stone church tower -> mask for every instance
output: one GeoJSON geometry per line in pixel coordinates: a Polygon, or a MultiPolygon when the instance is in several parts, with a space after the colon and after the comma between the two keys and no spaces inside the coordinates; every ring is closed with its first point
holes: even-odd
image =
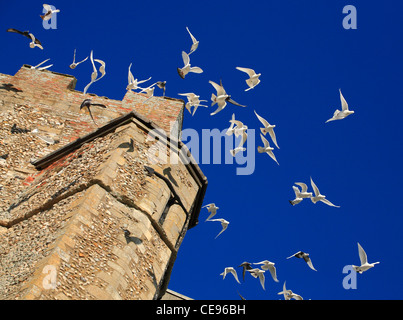
{"type": "Polygon", "coordinates": [[[121,101],[75,91],[76,78],[46,70],[38,71],[25,64],[14,76],[0,74],[0,299],[160,299],[165,293],[178,250],[188,229],[196,225],[207,186],[207,180],[179,139],[183,119],[184,101],[165,97],[153,97],[146,101],[145,95],[128,91],[121,101]],[[107,108],[92,107],[93,122],[87,108],[79,110],[82,100],[89,97],[95,103],[105,104],[107,108]]]}

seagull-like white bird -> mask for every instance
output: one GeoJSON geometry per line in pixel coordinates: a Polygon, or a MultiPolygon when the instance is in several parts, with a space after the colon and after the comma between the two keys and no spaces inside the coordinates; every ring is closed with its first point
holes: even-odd
{"type": "Polygon", "coordinates": [[[71,63],[69,67],[72,69],[75,69],[80,63],[84,62],[88,59],[88,55],[86,58],[79,62],[75,62],[76,50],[75,48],[74,53],[72,65],[71,63]]]}
{"type": "Polygon", "coordinates": [[[231,124],[229,128],[227,129],[226,134],[226,135],[230,136],[230,135],[234,134],[236,126],[235,123],[235,115],[233,112],[231,120],[229,121],[231,124]]]}
{"type": "Polygon", "coordinates": [[[283,291],[282,291],[277,294],[279,295],[283,294],[286,301],[287,300],[293,299],[298,300],[303,300],[303,298],[299,295],[292,292],[292,290],[286,289],[286,282],[285,280],[283,287],[283,291]]]}
{"type": "Polygon", "coordinates": [[[325,123],[330,122],[328,121],[340,120],[345,118],[350,115],[354,113],[354,111],[350,110],[349,111],[348,105],[346,101],[341,92],[341,89],[339,89],[340,94],[341,106],[342,104],[342,109],[341,111],[337,109],[334,113],[333,117],[326,121],[325,123]]]}
{"type": "Polygon", "coordinates": [[[47,4],[43,4],[43,8],[47,11],[44,15],[40,15],[41,19],[45,21],[50,20],[53,14],[56,13],[60,12],[60,10],[58,9],[52,10],[51,6],[47,4]]]}
{"type": "Polygon", "coordinates": [[[381,262],[368,263],[367,257],[366,253],[360,244],[357,242],[359,254],[361,265],[359,266],[352,265],[353,269],[357,272],[361,274],[369,269],[374,267],[375,264],[379,264],[381,262]]]}
{"type": "Polygon", "coordinates": [[[257,114],[255,110],[254,112],[255,114],[264,127],[262,128],[260,128],[262,134],[265,135],[267,134],[268,132],[273,142],[279,150],[279,147],[277,143],[276,136],[274,132],[274,127],[275,129],[276,125],[272,125],[266,120],[262,117],[257,114]]]}
{"type": "Polygon", "coordinates": [[[95,82],[98,74],[93,58],[93,52],[91,49],[90,58],[91,62],[93,66],[93,71],[91,75],[91,80],[89,84],[84,88],[83,94],[85,95],[87,91],[91,84],[95,82]]]}
{"type": "Polygon", "coordinates": [[[259,268],[253,268],[255,269],[246,270],[255,278],[259,278],[261,286],[262,286],[263,290],[265,290],[265,275],[264,277],[265,270],[257,269],[259,268]]]}
{"type": "Polygon", "coordinates": [[[261,268],[261,269],[267,271],[268,269],[274,281],[276,282],[280,281],[277,279],[276,272],[275,263],[271,262],[267,260],[265,260],[257,263],[253,263],[253,264],[258,265],[262,265],[261,268]]]}
{"type": "Polygon", "coordinates": [[[198,47],[199,43],[189,30],[187,26],[186,28],[192,40],[192,45],[189,53],[187,54],[189,55],[195,51],[198,47]]]}
{"type": "Polygon", "coordinates": [[[204,71],[199,67],[191,67],[189,55],[186,52],[182,51],[182,57],[184,65],[184,67],[182,68],[177,68],[178,73],[181,78],[184,79],[186,75],[190,72],[197,73],[201,73],[204,71]]]}
{"type": "Polygon", "coordinates": [[[232,267],[227,267],[223,270],[225,271],[219,275],[222,275],[224,280],[226,276],[229,273],[231,273],[234,277],[237,282],[240,283],[240,281],[238,279],[237,273],[235,269],[232,267]]]}
{"type": "Polygon", "coordinates": [[[231,99],[231,96],[227,94],[220,80],[220,85],[212,81],[209,81],[210,84],[214,87],[217,92],[217,95],[213,94],[212,94],[211,98],[212,104],[211,106],[213,106],[217,103],[218,104],[218,108],[212,113],[209,115],[214,115],[220,111],[224,109],[227,103],[228,102],[235,105],[243,107],[247,107],[244,105],[242,105],[238,103],[231,99]]]}
{"type": "Polygon", "coordinates": [[[246,82],[249,87],[250,88],[245,89],[245,91],[252,89],[260,83],[260,79],[259,78],[261,75],[261,73],[256,74],[254,70],[249,68],[237,67],[235,68],[238,70],[247,73],[249,77],[250,78],[246,80],[246,82]]]}
{"type": "Polygon", "coordinates": [[[95,82],[99,80],[103,77],[104,77],[106,73],[105,68],[105,62],[99,59],[95,59],[93,60],[101,64],[100,68],[99,66],[99,71],[101,74],[101,76],[97,79],[93,82],[95,82]]]}
{"type": "Polygon", "coordinates": [[[230,223],[226,220],[221,218],[219,219],[210,219],[205,221],[217,221],[221,223],[222,229],[217,235],[215,238],[216,239],[220,234],[226,230],[229,224],[230,223]]]}
{"type": "Polygon", "coordinates": [[[295,183],[295,184],[301,187],[301,190],[297,189],[299,188],[295,186],[292,187],[295,193],[296,198],[293,200],[289,200],[289,201],[293,206],[299,203],[305,198],[310,198],[312,197],[312,193],[311,192],[307,192],[308,187],[307,186],[305,183],[299,183],[301,182],[295,183]]]}
{"type": "Polygon", "coordinates": [[[207,205],[202,207],[203,208],[207,208],[209,213],[210,213],[210,214],[206,220],[207,221],[211,219],[212,217],[216,215],[217,211],[220,208],[216,206],[215,203],[211,203],[207,205]]]}
{"type": "Polygon", "coordinates": [[[132,90],[143,89],[138,86],[138,85],[145,82],[150,80],[151,78],[150,76],[147,80],[142,80],[138,81],[137,79],[134,79],[134,77],[131,71],[132,62],[129,66],[128,71],[128,84],[126,88],[126,90],[132,90]]]}
{"type": "Polygon", "coordinates": [[[270,145],[267,139],[261,134],[260,135],[262,142],[263,140],[264,145],[263,147],[259,146],[257,148],[258,152],[261,153],[267,153],[279,166],[279,164],[272,150],[274,150],[274,148],[270,147],[270,145]]]}
{"type": "Polygon", "coordinates": [[[331,206],[339,208],[341,206],[337,206],[332,203],[328,200],[326,199],[324,195],[320,194],[320,192],[318,188],[313,181],[311,177],[311,185],[314,191],[315,195],[315,196],[310,198],[312,202],[316,204],[316,202],[321,201],[326,204],[330,206],[331,206]]]}
{"type": "Polygon", "coordinates": [[[231,155],[234,156],[235,156],[237,152],[244,151],[247,149],[243,147],[242,147],[246,140],[248,136],[246,132],[246,131],[248,128],[248,126],[244,125],[241,121],[235,120],[231,120],[231,122],[235,124],[234,131],[234,133],[236,137],[240,136],[242,137],[240,142],[238,146],[235,149],[231,150],[230,151],[231,155]]]}
{"type": "Polygon", "coordinates": [[[207,102],[207,100],[199,100],[200,96],[195,94],[196,93],[182,93],[184,94],[179,94],[179,95],[187,97],[188,101],[185,105],[186,108],[193,117],[196,111],[199,106],[205,107],[209,107],[207,105],[203,105],[199,103],[202,102],[207,102]],[[192,114],[191,109],[191,108],[194,107],[193,112],[192,114]]]}
{"type": "Polygon", "coordinates": [[[293,257],[299,258],[303,258],[304,260],[312,270],[317,271],[313,266],[311,259],[309,258],[309,254],[301,251],[300,251],[286,258],[289,259],[293,257]]]}
{"type": "Polygon", "coordinates": [[[52,65],[53,67],[53,64],[46,66],[42,67],[38,67],[40,66],[46,62],[50,60],[51,59],[47,59],[37,65],[35,66],[31,66],[31,69],[35,69],[39,71],[50,68],[52,65]]]}

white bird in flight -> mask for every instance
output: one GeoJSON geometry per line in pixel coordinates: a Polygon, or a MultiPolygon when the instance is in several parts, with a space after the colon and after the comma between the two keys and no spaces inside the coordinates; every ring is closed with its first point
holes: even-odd
{"type": "Polygon", "coordinates": [[[101,76],[97,79],[93,82],[95,82],[99,80],[103,77],[104,77],[106,73],[105,68],[105,62],[99,59],[95,59],[93,60],[101,64],[100,68],[99,66],[99,71],[101,74],[101,76]]]}
{"type": "Polygon", "coordinates": [[[366,253],[359,243],[357,242],[359,254],[361,265],[359,266],[352,265],[353,269],[357,272],[361,274],[369,269],[374,267],[375,264],[379,264],[381,262],[368,263],[367,257],[366,253]]]}
{"type": "Polygon", "coordinates": [[[341,92],[341,89],[339,89],[340,94],[341,106],[342,104],[342,109],[341,111],[337,109],[334,113],[333,117],[326,121],[325,123],[330,122],[328,121],[340,120],[345,118],[350,115],[354,113],[354,111],[350,110],[349,111],[348,105],[346,101],[341,92]]]}
{"type": "Polygon", "coordinates": [[[72,65],[71,63],[69,67],[72,69],[75,69],[80,63],[84,62],[88,59],[88,55],[86,58],[79,62],[75,62],[76,50],[75,48],[74,53],[72,65]]]}
{"type": "Polygon", "coordinates": [[[336,207],[338,208],[341,206],[337,206],[330,202],[330,201],[326,199],[324,195],[320,194],[320,192],[318,188],[313,181],[311,177],[311,185],[314,191],[315,195],[314,197],[310,197],[311,201],[316,204],[316,202],[321,201],[326,204],[330,206],[336,207]]]}
{"type": "Polygon", "coordinates": [[[186,75],[190,72],[197,73],[201,73],[204,71],[199,67],[191,67],[189,55],[186,52],[182,51],[182,57],[184,65],[184,67],[182,68],[177,68],[178,73],[181,78],[184,79],[186,75]]]}
{"type": "Polygon", "coordinates": [[[317,271],[313,266],[311,259],[309,258],[309,254],[301,251],[300,251],[286,258],[289,259],[293,257],[299,258],[303,258],[304,260],[312,270],[317,271]]]}
{"type": "Polygon", "coordinates": [[[237,273],[235,269],[232,267],[227,267],[223,270],[225,271],[219,275],[222,275],[224,280],[226,276],[229,273],[231,273],[234,277],[237,282],[240,283],[240,281],[238,279],[237,273]]]}
{"type": "Polygon", "coordinates": [[[267,271],[268,269],[274,281],[276,282],[280,281],[277,279],[276,272],[275,263],[271,262],[267,260],[265,260],[257,263],[253,263],[253,264],[258,265],[262,265],[261,268],[261,269],[267,271]]]}
{"type": "Polygon", "coordinates": [[[89,84],[84,88],[83,94],[85,95],[87,91],[91,84],[95,82],[98,74],[93,58],[93,52],[91,49],[90,58],[91,62],[93,66],[93,71],[91,75],[91,80],[89,84]]]}
{"type": "Polygon", "coordinates": [[[186,28],[192,40],[192,44],[190,52],[187,54],[189,55],[195,51],[198,47],[199,43],[189,30],[187,26],[186,28]]]}
{"type": "Polygon", "coordinates": [[[21,31],[13,28],[9,28],[8,30],[7,28],[7,32],[11,32],[23,35],[24,36],[31,40],[30,45],[29,43],[30,48],[38,47],[43,50],[43,48],[42,44],[33,34],[28,31],[21,31]]]}
{"type": "Polygon", "coordinates": [[[184,94],[179,94],[177,95],[186,96],[188,100],[188,101],[185,105],[186,108],[193,117],[196,111],[199,106],[205,107],[209,107],[206,105],[201,105],[200,102],[207,102],[207,100],[199,100],[200,96],[195,94],[196,93],[182,93],[184,94]],[[193,112],[192,114],[191,110],[191,107],[194,107],[193,112]]]}
{"type": "Polygon", "coordinates": [[[148,79],[139,81],[136,79],[134,79],[134,77],[131,71],[132,62],[129,66],[128,71],[128,84],[126,88],[126,90],[132,90],[143,89],[139,87],[139,84],[141,84],[145,82],[150,80],[151,78],[150,76],[148,79]]]}
{"type": "Polygon", "coordinates": [[[257,148],[258,152],[261,153],[267,153],[279,166],[279,164],[272,150],[274,150],[274,148],[270,147],[270,145],[267,139],[261,134],[260,135],[262,142],[263,140],[264,145],[263,147],[259,146],[257,148]]]}
{"type": "Polygon", "coordinates": [[[214,87],[217,92],[217,95],[213,94],[212,94],[211,98],[212,104],[211,106],[213,106],[217,103],[218,104],[218,108],[212,113],[209,115],[214,115],[224,109],[227,103],[228,102],[235,105],[243,107],[247,107],[244,105],[242,105],[232,100],[230,95],[228,95],[222,85],[222,83],[220,80],[220,85],[212,81],[208,82],[214,87]]]}
{"type": "Polygon", "coordinates": [[[263,290],[265,290],[265,275],[264,277],[265,270],[257,269],[259,268],[256,268],[247,270],[254,278],[259,278],[261,286],[262,286],[263,290]]]}
{"type": "Polygon", "coordinates": [[[35,66],[31,66],[31,69],[35,69],[39,71],[50,68],[52,65],[53,67],[53,64],[42,67],[38,67],[40,66],[46,62],[50,60],[51,59],[47,59],[37,65],[35,66]]]}
{"type": "Polygon", "coordinates": [[[262,128],[260,128],[262,134],[265,135],[267,134],[268,132],[273,142],[279,150],[279,147],[277,143],[276,136],[274,132],[274,127],[276,127],[276,125],[273,125],[269,124],[269,122],[262,117],[257,114],[255,110],[254,112],[255,114],[264,127],[262,128]]]}
{"type": "Polygon", "coordinates": [[[277,294],[279,295],[283,294],[286,301],[287,300],[293,299],[298,300],[303,300],[303,298],[299,295],[292,292],[292,290],[286,289],[286,280],[283,285],[283,291],[282,291],[277,294]]]}
{"type": "Polygon", "coordinates": [[[259,78],[261,75],[261,73],[257,74],[255,72],[253,69],[240,67],[236,67],[238,70],[246,73],[249,75],[249,79],[246,80],[246,82],[249,87],[250,88],[245,89],[245,91],[252,89],[260,83],[260,79],[259,78]]]}
{"type": "Polygon", "coordinates": [[[229,224],[230,223],[226,220],[221,218],[219,219],[210,219],[205,221],[217,221],[221,223],[222,229],[217,235],[215,238],[216,239],[220,234],[226,230],[229,224]]]}
{"type": "Polygon", "coordinates": [[[231,150],[230,151],[231,155],[234,156],[238,153],[238,152],[247,150],[243,146],[248,136],[246,132],[246,131],[248,128],[248,126],[244,125],[241,121],[235,120],[231,120],[232,123],[235,124],[234,131],[235,137],[237,137],[241,136],[241,140],[239,144],[235,149],[231,150]]]}
{"type": "Polygon", "coordinates": [[[295,193],[296,198],[293,200],[289,200],[289,201],[293,206],[299,203],[305,198],[311,198],[312,196],[312,192],[307,192],[308,187],[307,186],[305,183],[296,182],[295,184],[301,187],[301,190],[297,189],[299,188],[295,186],[292,187],[295,193]]]}
{"type": "Polygon", "coordinates": [[[207,208],[209,213],[210,213],[210,214],[206,220],[207,221],[211,219],[212,217],[216,215],[217,211],[220,208],[216,206],[215,203],[211,203],[207,205],[202,207],[203,208],[207,208]]]}
{"type": "Polygon", "coordinates": [[[60,10],[58,9],[53,10],[50,5],[46,4],[43,4],[43,8],[47,11],[46,12],[44,15],[40,15],[40,16],[42,19],[42,20],[46,21],[51,19],[53,14],[56,13],[60,12],[60,10]]]}

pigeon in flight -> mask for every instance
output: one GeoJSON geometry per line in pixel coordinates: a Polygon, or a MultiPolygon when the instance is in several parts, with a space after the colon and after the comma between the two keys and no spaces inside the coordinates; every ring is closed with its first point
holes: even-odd
{"type": "Polygon", "coordinates": [[[86,58],[79,62],[75,62],[76,50],[75,48],[74,53],[72,65],[71,63],[69,67],[72,69],[75,69],[80,63],[84,62],[88,59],[88,55],[86,58]]]}
{"type": "Polygon", "coordinates": [[[95,59],[93,60],[101,64],[100,68],[99,66],[99,71],[101,74],[101,76],[97,79],[93,82],[95,82],[99,80],[103,77],[104,77],[106,73],[105,68],[105,62],[99,59],[95,59]]]}
{"type": "Polygon", "coordinates": [[[186,108],[192,115],[193,116],[199,106],[205,107],[209,107],[205,105],[201,105],[200,102],[208,102],[205,100],[199,100],[200,96],[193,93],[182,93],[184,94],[179,94],[179,95],[187,97],[188,101],[185,106],[186,108]],[[193,114],[191,111],[191,107],[194,107],[193,112],[193,114]]]}
{"type": "Polygon", "coordinates": [[[181,78],[184,79],[186,75],[190,72],[197,73],[201,73],[204,71],[199,67],[191,67],[190,63],[190,59],[188,54],[186,52],[182,51],[182,57],[184,65],[184,67],[182,68],[177,68],[178,73],[181,78]]]}
{"type": "Polygon", "coordinates": [[[299,188],[295,186],[292,187],[295,193],[296,198],[293,200],[289,200],[289,201],[293,206],[299,203],[305,198],[311,198],[312,196],[312,192],[307,192],[307,188],[308,188],[306,184],[298,182],[299,183],[294,183],[302,188],[300,189],[302,190],[297,189],[299,188]]]}
{"type": "Polygon", "coordinates": [[[303,298],[299,295],[292,292],[292,290],[287,290],[286,287],[286,282],[285,280],[283,287],[283,291],[279,292],[278,295],[279,295],[283,294],[286,301],[287,300],[293,299],[298,300],[303,300],[303,298]]]}
{"type": "Polygon", "coordinates": [[[95,82],[98,75],[98,73],[94,63],[93,55],[93,51],[91,51],[90,55],[90,59],[93,66],[93,71],[91,75],[91,80],[89,84],[84,88],[83,94],[85,95],[87,91],[91,84],[95,82]]]}
{"type": "Polygon", "coordinates": [[[134,77],[131,71],[132,62],[129,66],[128,71],[128,84],[126,88],[126,90],[132,90],[143,89],[138,86],[138,85],[145,82],[150,80],[152,78],[150,77],[145,80],[140,80],[134,79],[134,77]]]}
{"type": "Polygon", "coordinates": [[[248,90],[252,89],[260,83],[260,81],[259,77],[261,76],[261,73],[257,74],[255,72],[253,69],[240,67],[236,67],[237,70],[247,73],[249,77],[250,78],[246,80],[246,82],[249,87],[250,88],[245,89],[245,91],[250,91],[248,90]]]}
{"type": "Polygon", "coordinates": [[[40,67],[41,65],[50,60],[51,59],[47,59],[37,65],[35,66],[31,66],[31,69],[35,69],[39,71],[47,69],[51,67],[52,66],[54,65],[52,64],[42,67],[40,67]]]}
{"type": "Polygon", "coordinates": [[[104,108],[106,108],[106,106],[102,104],[96,103],[92,103],[91,101],[93,100],[89,99],[85,99],[82,103],[80,107],[80,110],[86,107],[87,108],[88,108],[89,113],[91,117],[91,118],[95,124],[96,125],[97,125],[92,115],[90,108],[92,106],[98,106],[104,108]]]}
{"type": "Polygon", "coordinates": [[[326,121],[325,123],[330,122],[328,121],[340,120],[345,118],[350,115],[354,113],[354,111],[350,110],[349,110],[347,102],[343,96],[341,92],[341,89],[339,89],[340,94],[340,98],[342,107],[342,110],[341,111],[337,109],[334,113],[333,117],[326,121]]]}
{"type": "Polygon", "coordinates": [[[371,268],[374,267],[375,264],[379,264],[381,262],[368,263],[367,257],[366,253],[360,244],[357,242],[359,254],[361,265],[359,266],[352,265],[353,269],[357,272],[361,274],[371,268]]]}
{"type": "Polygon", "coordinates": [[[274,132],[274,129],[275,125],[270,125],[267,120],[257,114],[255,110],[254,112],[255,114],[264,127],[262,128],[260,128],[262,134],[265,135],[267,134],[268,132],[273,142],[279,150],[279,147],[277,143],[276,136],[274,132]]]}
{"type": "Polygon", "coordinates": [[[199,43],[189,30],[187,26],[186,28],[192,40],[192,44],[190,52],[187,54],[189,55],[195,51],[198,47],[199,43]]]}
{"type": "Polygon", "coordinates": [[[275,149],[271,147],[267,139],[261,134],[260,135],[261,139],[264,144],[264,146],[263,147],[259,146],[257,148],[258,152],[261,153],[267,153],[279,166],[279,164],[272,150],[274,150],[275,149]]]}
{"type": "Polygon", "coordinates": [[[209,115],[214,115],[224,109],[227,103],[228,102],[234,105],[236,105],[242,107],[247,107],[244,105],[242,105],[232,100],[231,96],[227,94],[223,86],[222,87],[222,82],[220,79],[220,85],[212,81],[208,81],[214,88],[217,92],[217,95],[213,94],[212,94],[211,98],[212,104],[211,106],[213,106],[217,103],[218,104],[218,108],[212,113],[209,115]]]}
{"type": "Polygon", "coordinates": [[[30,44],[30,48],[38,47],[43,50],[43,48],[42,44],[33,34],[28,31],[20,31],[16,29],[12,28],[10,28],[6,30],[8,31],[6,32],[11,32],[23,35],[24,36],[31,40],[30,44]]]}
{"type": "Polygon", "coordinates": [[[159,88],[163,90],[163,96],[165,96],[166,86],[166,81],[160,81],[156,82],[156,84],[158,87],[159,88]]]}
{"type": "Polygon", "coordinates": [[[262,286],[263,290],[265,290],[264,281],[265,283],[265,275],[264,277],[265,270],[261,270],[261,269],[256,268],[254,269],[246,270],[255,278],[259,278],[261,286],[262,286]]]}
{"type": "Polygon", "coordinates": [[[210,214],[206,220],[206,221],[211,219],[215,214],[216,216],[217,210],[220,208],[216,206],[215,203],[211,203],[207,205],[202,207],[203,208],[207,208],[209,213],[210,213],[210,214]]]}
{"type": "Polygon", "coordinates": [[[303,258],[304,260],[312,270],[317,271],[313,266],[311,259],[309,258],[309,254],[301,251],[298,252],[289,257],[286,258],[289,259],[293,257],[299,258],[303,258]]]}
{"type": "Polygon", "coordinates": [[[320,192],[318,188],[313,181],[311,177],[311,185],[314,191],[315,195],[315,196],[310,198],[313,203],[315,203],[319,201],[321,201],[326,204],[330,206],[331,206],[335,207],[340,208],[340,206],[337,206],[330,202],[330,201],[326,199],[324,195],[320,194],[320,192]]]}
{"type": "Polygon", "coordinates": [[[229,224],[230,223],[226,220],[221,218],[219,219],[210,219],[205,221],[217,221],[221,223],[222,229],[217,235],[215,238],[216,239],[220,234],[226,230],[229,224]]]}
{"type": "Polygon", "coordinates": [[[271,262],[267,260],[265,260],[257,263],[253,263],[253,264],[258,265],[262,265],[261,268],[261,269],[267,271],[268,269],[272,277],[275,282],[278,282],[277,275],[276,277],[276,272],[275,263],[271,262]]]}
{"type": "Polygon", "coordinates": [[[51,19],[53,14],[56,13],[60,12],[60,10],[58,9],[52,10],[51,6],[47,4],[43,4],[43,8],[47,11],[44,15],[40,15],[40,16],[42,19],[42,20],[46,21],[51,19]]]}
{"type": "Polygon", "coordinates": [[[222,275],[224,280],[226,276],[229,273],[231,273],[234,277],[237,282],[240,283],[238,279],[238,277],[236,271],[233,267],[227,267],[223,270],[225,271],[219,275],[222,275]]]}
{"type": "Polygon", "coordinates": [[[245,274],[247,270],[251,270],[251,268],[252,270],[251,263],[244,261],[246,262],[244,262],[237,267],[242,267],[243,269],[243,280],[245,280],[245,274]]]}

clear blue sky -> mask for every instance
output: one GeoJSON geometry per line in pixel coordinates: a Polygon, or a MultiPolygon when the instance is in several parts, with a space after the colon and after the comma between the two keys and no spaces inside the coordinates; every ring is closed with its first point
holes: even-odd
{"type": "MultiPolygon", "coordinates": [[[[57,30],[42,28],[42,1],[1,1],[0,6],[1,44],[0,73],[15,74],[23,64],[35,65],[49,57],[54,65],[50,70],[73,75],[78,79],[76,89],[82,91],[89,81],[92,68],[89,60],[72,71],[69,67],[76,47],[78,60],[85,58],[94,49],[94,57],[106,61],[106,76],[91,86],[89,92],[121,100],[126,92],[128,65],[133,62],[132,71],[136,79],[167,80],[166,96],[180,98],[177,93],[194,92],[209,102],[214,89],[207,81],[223,82],[225,89],[238,102],[249,106],[245,108],[230,105],[214,116],[209,115],[217,107],[199,108],[193,118],[185,109],[184,128],[222,130],[228,127],[232,112],[252,130],[261,127],[254,110],[274,125],[280,149],[274,149],[280,167],[268,155],[255,153],[255,169],[252,175],[236,175],[237,164],[199,164],[209,182],[204,204],[215,202],[220,208],[215,218],[224,218],[230,222],[228,229],[214,240],[221,227],[218,223],[204,222],[208,215],[206,208],[200,212],[200,224],[188,232],[178,254],[168,288],[196,299],[239,299],[237,291],[247,299],[284,299],[277,295],[286,279],[288,288],[308,299],[402,299],[402,207],[401,203],[403,90],[403,3],[396,1],[248,1],[155,1],[96,1],[54,1],[50,3],[62,11],[57,15],[57,30]],[[262,290],[258,281],[248,275],[240,285],[229,275],[224,281],[219,274],[228,266],[235,267],[241,279],[241,268],[236,268],[242,261],[257,262],[266,259],[276,263],[279,284],[266,273],[266,291],[262,290]],[[293,182],[308,182],[311,176],[323,194],[341,209],[306,200],[293,207],[287,201],[294,198],[293,182]],[[357,289],[345,290],[342,285],[344,265],[359,264],[357,241],[366,251],[370,262],[381,261],[379,265],[358,276],[357,289]],[[188,74],[183,81],[175,69],[183,66],[181,52],[190,50],[191,42],[186,25],[200,42],[199,47],[191,56],[191,64],[204,70],[203,74],[188,74]],[[29,48],[27,39],[4,31],[9,27],[30,31],[43,42],[44,50],[29,48]],[[340,106],[339,87],[354,113],[344,120],[325,123],[340,106]],[[261,84],[246,93],[246,74],[236,70],[236,66],[252,68],[261,73],[261,84]],[[357,30],[343,29],[343,7],[350,4],[357,8],[357,30]],[[300,259],[285,259],[299,250],[309,253],[317,272],[313,271],[300,259]]],[[[257,130],[255,149],[261,142],[257,130]]]]}

